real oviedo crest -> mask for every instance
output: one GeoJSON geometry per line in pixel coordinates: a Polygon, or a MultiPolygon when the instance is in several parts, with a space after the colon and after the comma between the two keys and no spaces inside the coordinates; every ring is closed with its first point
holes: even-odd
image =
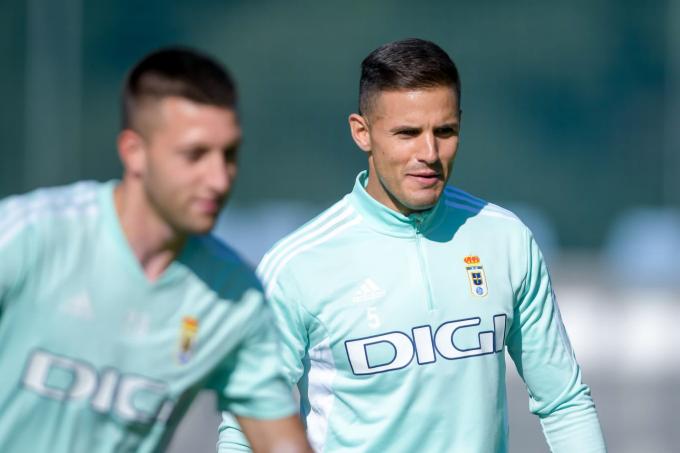
{"type": "Polygon", "coordinates": [[[178,360],[182,365],[188,362],[192,355],[196,336],[198,331],[198,321],[196,318],[189,316],[185,316],[182,320],[180,335],[178,360]]]}
{"type": "Polygon", "coordinates": [[[481,262],[478,256],[466,256],[464,259],[465,264],[471,291],[474,296],[483,297],[488,294],[488,290],[486,278],[481,262]]]}

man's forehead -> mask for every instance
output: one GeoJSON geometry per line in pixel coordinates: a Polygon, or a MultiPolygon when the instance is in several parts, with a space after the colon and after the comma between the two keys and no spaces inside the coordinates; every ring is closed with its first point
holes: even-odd
{"type": "Polygon", "coordinates": [[[383,119],[400,119],[405,120],[409,119],[416,120],[425,116],[435,116],[447,121],[453,121],[459,119],[459,108],[457,94],[453,88],[445,86],[423,88],[388,90],[378,91],[371,99],[368,115],[373,122],[383,119]]]}
{"type": "Polygon", "coordinates": [[[149,97],[140,101],[136,109],[136,120],[138,127],[146,129],[145,132],[148,134],[173,126],[174,122],[178,121],[184,121],[192,119],[201,119],[196,114],[199,112],[209,110],[221,112],[231,125],[238,126],[239,121],[237,112],[233,108],[218,106],[196,102],[188,98],[177,96],[166,96],[162,97],[149,97]]]}
{"type": "Polygon", "coordinates": [[[157,107],[164,117],[177,116],[185,117],[194,116],[199,112],[212,111],[219,112],[228,116],[236,120],[238,117],[234,108],[198,102],[188,98],[179,96],[166,96],[157,100],[157,107]]]}

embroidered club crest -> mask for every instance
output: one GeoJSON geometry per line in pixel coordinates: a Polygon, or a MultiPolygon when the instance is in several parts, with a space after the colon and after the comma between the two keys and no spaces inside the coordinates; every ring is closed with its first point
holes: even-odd
{"type": "Polygon", "coordinates": [[[474,296],[483,297],[488,294],[488,289],[485,274],[480,260],[478,256],[466,256],[464,259],[465,264],[471,291],[474,296]]]}
{"type": "Polygon", "coordinates": [[[182,320],[180,336],[179,352],[178,357],[180,363],[185,364],[190,360],[198,329],[198,321],[195,317],[185,316],[182,320]]]}

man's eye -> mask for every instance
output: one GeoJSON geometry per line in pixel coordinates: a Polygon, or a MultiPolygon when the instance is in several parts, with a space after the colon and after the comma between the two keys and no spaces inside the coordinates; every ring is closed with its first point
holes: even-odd
{"type": "Polygon", "coordinates": [[[419,130],[415,129],[405,129],[397,131],[397,135],[404,137],[414,137],[418,135],[419,134],[419,130]]]}
{"type": "Polygon", "coordinates": [[[184,157],[189,161],[191,162],[195,162],[199,160],[204,155],[205,151],[201,149],[190,149],[192,150],[187,150],[183,152],[184,157]]]}
{"type": "Polygon", "coordinates": [[[451,127],[442,127],[444,128],[439,128],[435,130],[435,134],[437,137],[444,138],[448,138],[459,135],[458,134],[458,129],[451,127]]]}
{"type": "Polygon", "coordinates": [[[235,162],[237,159],[237,155],[238,147],[234,146],[235,147],[231,147],[224,150],[224,159],[228,162],[235,162]]]}

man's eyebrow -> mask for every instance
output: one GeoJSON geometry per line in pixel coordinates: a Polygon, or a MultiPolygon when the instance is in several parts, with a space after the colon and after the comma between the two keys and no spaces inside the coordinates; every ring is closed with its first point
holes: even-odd
{"type": "Polygon", "coordinates": [[[447,128],[452,128],[454,129],[460,127],[460,125],[459,121],[450,121],[452,122],[447,122],[440,125],[438,125],[434,128],[438,129],[447,128]]]}
{"type": "Polygon", "coordinates": [[[418,126],[400,125],[390,128],[389,132],[393,132],[391,133],[405,131],[407,130],[420,131],[422,128],[418,126]]]}

